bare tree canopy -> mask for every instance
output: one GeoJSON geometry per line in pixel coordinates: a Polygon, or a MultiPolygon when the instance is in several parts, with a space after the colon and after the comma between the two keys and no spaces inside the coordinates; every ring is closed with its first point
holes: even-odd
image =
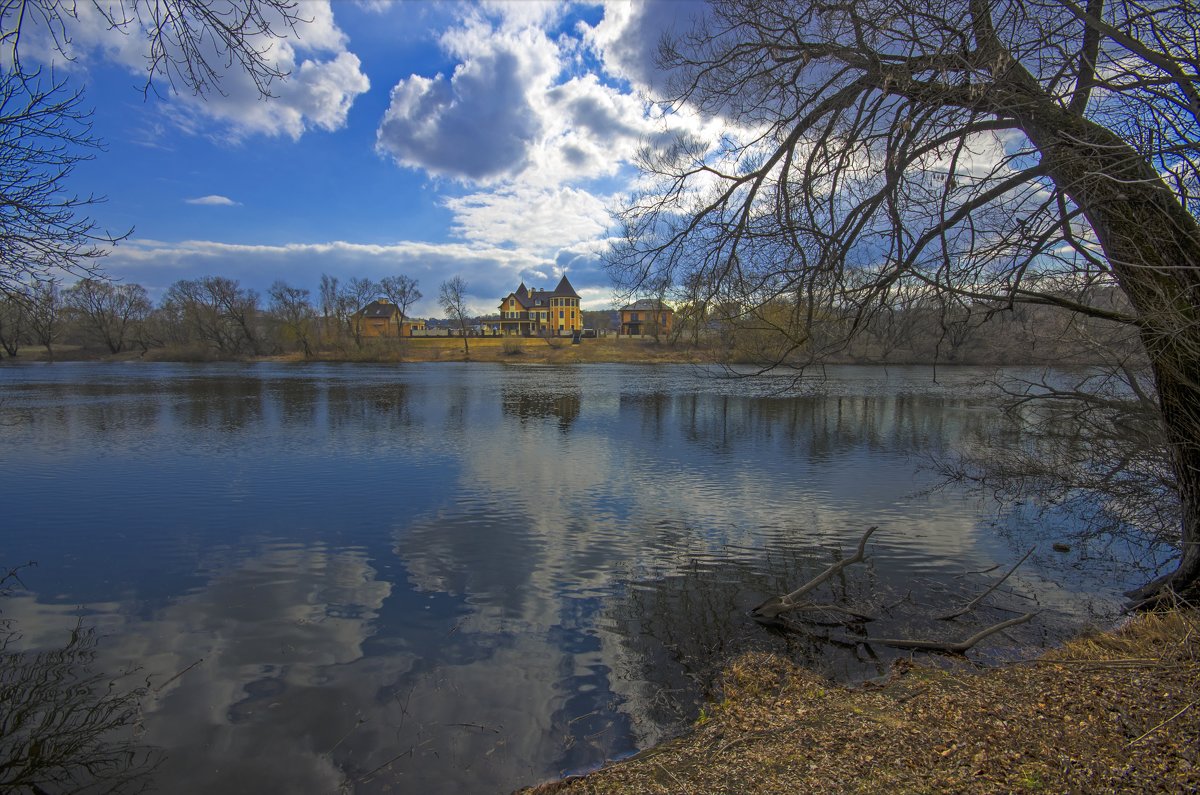
{"type": "Polygon", "coordinates": [[[51,48],[69,59],[73,28],[86,16],[97,15],[106,27],[145,40],[146,75],[145,90],[153,90],[156,81],[165,81],[172,91],[182,90],[201,95],[220,90],[221,72],[235,65],[251,77],[261,95],[268,96],[272,82],[284,76],[269,56],[274,40],[289,35],[304,18],[298,0],[78,0],[0,0],[0,60],[15,73],[27,72],[21,53],[31,38],[47,37],[51,48]]]}
{"type": "Polygon", "coordinates": [[[646,152],[642,163],[652,185],[623,211],[624,239],[610,254],[612,274],[629,290],[678,289],[689,302],[767,318],[786,343],[775,349],[775,361],[804,360],[843,344],[880,313],[925,295],[953,307],[995,312],[1021,302],[1051,306],[1134,328],[1149,360],[1182,508],[1180,566],[1163,586],[1188,589],[1200,578],[1200,122],[1200,8],[1193,3],[1146,3],[1129,0],[865,0],[856,3],[718,0],[689,33],[663,42],[660,59],[673,75],[670,102],[722,120],[727,128],[717,147],[692,137],[646,152]]]}
{"type": "Polygon", "coordinates": [[[23,53],[34,50],[42,60],[71,59],[72,30],[86,21],[145,40],[146,66],[144,92],[165,84],[172,90],[202,95],[221,90],[221,73],[235,67],[250,76],[262,97],[269,96],[273,81],[284,76],[270,53],[277,39],[292,32],[304,18],[296,0],[0,0],[0,157],[0,292],[13,295],[23,287],[68,273],[83,277],[95,276],[98,261],[129,232],[111,234],[86,214],[99,198],[72,194],[69,183],[75,164],[91,158],[101,143],[92,136],[90,115],[83,104],[83,91],[53,72],[52,64],[35,64],[23,53]]]}

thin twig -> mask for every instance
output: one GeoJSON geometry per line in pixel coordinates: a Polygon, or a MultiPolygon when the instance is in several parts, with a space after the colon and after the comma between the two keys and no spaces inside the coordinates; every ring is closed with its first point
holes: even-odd
{"type": "Polygon", "coordinates": [[[1173,715],[1158,724],[1138,737],[1128,743],[1123,747],[1128,748],[1151,734],[1177,718],[1197,704],[1200,700],[1193,700],[1173,715]]]}
{"type": "Polygon", "coordinates": [[[193,668],[204,661],[204,658],[200,658],[164,682],[153,691],[156,695],[159,693],[168,685],[185,674],[193,668]]]}
{"type": "Polygon", "coordinates": [[[937,617],[941,620],[951,620],[973,610],[985,598],[993,592],[1011,576],[1016,570],[1034,551],[1037,547],[1031,547],[1019,561],[1000,579],[985,591],[963,607],[956,611],[937,617]]]}

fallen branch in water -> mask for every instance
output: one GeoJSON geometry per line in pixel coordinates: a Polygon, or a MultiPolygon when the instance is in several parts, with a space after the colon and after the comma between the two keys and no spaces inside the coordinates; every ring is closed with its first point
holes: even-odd
{"type": "Polygon", "coordinates": [[[870,617],[830,605],[818,605],[813,603],[797,601],[805,594],[814,589],[847,567],[864,559],[866,543],[870,537],[878,528],[873,526],[865,531],[858,544],[856,553],[851,557],[830,565],[826,570],[799,588],[783,596],[770,598],[751,610],[749,614],[758,619],[771,620],[788,611],[800,609],[810,609],[833,610],[850,613],[861,620],[870,620],[870,617]]]}
{"type": "Polygon", "coordinates": [[[1030,612],[1016,618],[1007,620],[991,626],[960,642],[955,643],[909,639],[897,639],[875,638],[865,639],[861,642],[869,644],[878,644],[909,649],[959,655],[963,655],[978,643],[991,635],[1013,626],[1026,623],[1038,614],[1030,612]]]}
{"type": "Polygon", "coordinates": [[[1034,551],[1037,547],[1031,547],[1019,561],[1001,578],[984,592],[958,610],[946,614],[938,617],[939,620],[951,620],[971,611],[975,609],[982,601],[985,598],[994,591],[1010,577],[1024,562],[1034,551]]]}

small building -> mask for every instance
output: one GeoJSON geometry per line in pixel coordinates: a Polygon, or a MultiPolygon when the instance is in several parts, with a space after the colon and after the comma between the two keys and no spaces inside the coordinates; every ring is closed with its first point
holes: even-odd
{"type": "Polygon", "coordinates": [[[425,331],[425,321],[403,316],[398,306],[383,298],[371,302],[355,313],[352,320],[358,333],[364,338],[391,337],[406,337],[413,336],[413,331],[425,331]]]}
{"type": "Polygon", "coordinates": [[[500,302],[499,330],[501,335],[535,336],[566,336],[582,331],[583,325],[580,297],[564,275],[554,290],[529,290],[523,283],[500,302]]]}
{"type": "Polygon", "coordinates": [[[674,319],[674,310],[662,301],[655,299],[641,299],[620,309],[620,335],[625,336],[666,336],[670,334],[674,319]]]}

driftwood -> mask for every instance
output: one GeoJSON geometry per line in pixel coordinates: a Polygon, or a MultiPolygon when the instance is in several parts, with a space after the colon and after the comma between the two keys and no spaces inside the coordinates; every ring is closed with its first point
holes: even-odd
{"type": "Polygon", "coordinates": [[[958,610],[939,616],[938,620],[951,620],[967,613],[973,610],[990,594],[1008,579],[1024,562],[1034,551],[1037,547],[1031,547],[1019,561],[1001,578],[984,592],[958,610]]]}
{"type": "Polygon", "coordinates": [[[991,635],[1013,626],[1025,623],[1035,617],[1036,613],[1027,613],[1017,618],[1010,619],[991,626],[960,642],[955,643],[909,639],[891,639],[877,638],[865,639],[861,642],[885,645],[901,648],[958,655],[963,655],[974,646],[991,635]]]}
{"type": "MultiPolygon", "coordinates": [[[[768,599],[751,610],[750,615],[760,623],[789,631],[810,634],[806,626],[839,626],[848,627],[873,620],[871,616],[839,605],[820,604],[807,601],[802,598],[849,566],[864,560],[867,541],[878,528],[873,526],[864,532],[853,555],[830,565],[814,578],[790,593],[768,599]],[[817,612],[847,616],[844,620],[827,623],[811,618],[798,619],[790,616],[794,611],[810,613],[817,612]]],[[[826,642],[849,647],[880,645],[944,654],[963,655],[986,638],[1008,628],[1028,622],[1036,616],[1037,612],[1030,612],[983,629],[962,641],[955,642],[900,638],[861,638],[841,641],[825,636],[826,642]]],[[[958,609],[937,617],[941,620],[951,620],[974,610],[1015,572],[1033,552],[1032,548],[996,582],[979,595],[958,609]]]]}
{"type": "Polygon", "coordinates": [[[874,526],[867,529],[859,541],[856,553],[851,557],[830,565],[826,570],[799,588],[783,596],[771,597],[751,610],[749,614],[756,619],[770,621],[777,619],[781,614],[795,610],[817,610],[847,613],[854,618],[861,621],[871,620],[871,617],[833,605],[817,604],[799,600],[805,594],[814,589],[847,567],[863,560],[867,541],[878,528],[874,526]]]}

